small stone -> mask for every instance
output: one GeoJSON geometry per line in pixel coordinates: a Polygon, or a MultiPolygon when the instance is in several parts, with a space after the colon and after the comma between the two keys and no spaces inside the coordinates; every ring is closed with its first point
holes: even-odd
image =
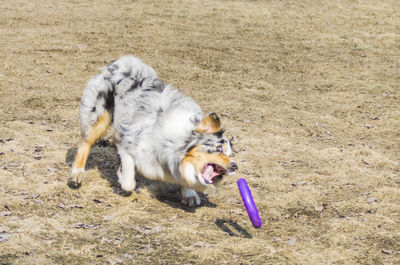
{"type": "Polygon", "coordinates": [[[202,241],[195,243],[194,246],[197,247],[212,247],[212,245],[208,243],[204,242],[200,242],[202,241]]]}
{"type": "Polygon", "coordinates": [[[113,245],[120,245],[123,240],[117,237],[115,238],[114,238],[113,242],[112,240],[113,245]]]}
{"type": "Polygon", "coordinates": [[[300,186],[307,185],[307,182],[305,181],[301,181],[299,182],[295,182],[290,185],[294,186],[300,186]]]}
{"type": "Polygon", "coordinates": [[[124,253],[122,256],[123,258],[128,259],[133,259],[133,256],[127,253],[124,253]]]}
{"type": "Polygon", "coordinates": [[[388,255],[393,254],[396,252],[392,250],[382,249],[381,252],[385,254],[390,254],[388,255]]]}
{"type": "Polygon", "coordinates": [[[83,50],[88,48],[89,47],[85,44],[77,44],[77,48],[80,50],[83,50]]]}
{"type": "Polygon", "coordinates": [[[32,170],[28,169],[24,169],[23,174],[24,177],[26,177],[32,174],[32,170]]]}
{"type": "Polygon", "coordinates": [[[9,216],[13,213],[10,211],[2,211],[4,212],[0,212],[0,216],[9,216]]]}
{"type": "Polygon", "coordinates": [[[4,233],[2,234],[0,234],[0,243],[3,242],[5,242],[9,240],[11,236],[10,234],[4,233]]]}
{"type": "Polygon", "coordinates": [[[5,212],[0,212],[0,216],[9,216],[13,213],[10,211],[3,211],[5,212]]]}
{"type": "Polygon", "coordinates": [[[123,262],[124,261],[120,258],[111,258],[107,260],[109,261],[108,262],[112,265],[118,264],[122,264],[123,262]]]}
{"type": "Polygon", "coordinates": [[[114,219],[114,216],[110,215],[108,216],[103,216],[103,221],[110,221],[114,219]]]}
{"type": "Polygon", "coordinates": [[[41,160],[42,159],[42,155],[33,155],[33,158],[36,160],[41,160]]]}
{"type": "Polygon", "coordinates": [[[288,245],[295,245],[296,243],[296,239],[294,238],[290,238],[287,242],[288,245]]]}
{"type": "Polygon", "coordinates": [[[157,226],[152,229],[152,233],[159,233],[163,231],[165,229],[161,226],[157,226]]]}
{"type": "Polygon", "coordinates": [[[281,240],[281,238],[279,237],[275,237],[277,236],[273,237],[273,241],[276,242],[280,242],[281,240]]]}
{"type": "Polygon", "coordinates": [[[102,201],[98,199],[93,199],[93,202],[100,204],[102,204],[102,201]]]}
{"type": "Polygon", "coordinates": [[[58,169],[51,167],[47,169],[49,170],[47,171],[52,172],[57,172],[58,170],[58,169]]]}
{"type": "Polygon", "coordinates": [[[98,226],[94,224],[90,224],[88,225],[83,223],[79,223],[75,225],[74,228],[77,229],[94,229],[98,228],[98,226]]]}
{"type": "Polygon", "coordinates": [[[370,198],[369,199],[368,197],[367,202],[373,203],[371,202],[377,202],[377,199],[372,197],[370,198]]]}
{"type": "Polygon", "coordinates": [[[362,162],[367,165],[369,165],[371,164],[367,161],[363,159],[361,159],[362,162]]]}
{"type": "Polygon", "coordinates": [[[13,138],[5,137],[4,138],[0,138],[0,143],[2,143],[14,140],[13,138]]]}
{"type": "Polygon", "coordinates": [[[165,229],[161,226],[157,226],[152,228],[153,227],[146,226],[141,227],[140,229],[143,233],[148,234],[159,233],[165,229]]]}

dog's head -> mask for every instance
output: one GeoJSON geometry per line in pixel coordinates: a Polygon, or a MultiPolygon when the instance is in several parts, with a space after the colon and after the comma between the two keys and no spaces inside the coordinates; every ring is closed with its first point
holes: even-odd
{"type": "Polygon", "coordinates": [[[224,131],[221,127],[220,119],[218,117],[215,113],[211,113],[200,122],[192,133],[190,143],[182,161],[182,175],[188,186],[199,191],[204,191],[210,188],[215,189],[214,184],[220,180],[223,175],[234,173],[237,168],[236,164],[230,157],[232,153],[232,146],[229,140],[223,136],[224,131]]]}

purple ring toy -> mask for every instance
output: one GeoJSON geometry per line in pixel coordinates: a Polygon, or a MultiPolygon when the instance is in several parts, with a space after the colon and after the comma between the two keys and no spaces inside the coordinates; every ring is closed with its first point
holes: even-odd
{"type": "Polygon", "coordinates": [[[262,222],[259,216],[259,214],[256,205],[254,201],[250,190],[245,179],[244,178],[240,178],[237,182],[242,199],[246,209],[249,217],[252,223],[255,228],[259,228],[262,226],[262,222]]]}

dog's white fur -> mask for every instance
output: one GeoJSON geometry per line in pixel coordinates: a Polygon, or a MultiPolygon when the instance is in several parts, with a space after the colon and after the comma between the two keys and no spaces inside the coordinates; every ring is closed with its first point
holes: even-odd
{"type": "MultiPolygon", "coordinates": [[[[188,150],[196,146],[204,145],[208,153],[215,152],[215,147],[224,143],[223,156],[230,156],[232,151],[230,142],[220,134],[201,133],[194,131],[205,116],[200,107],[192,98],[185,96],[176,89],[169,85],[165,85],[157,76],[156,72],[150,67],[134,56],[124,56],[108,65],[102,73],[92,78],[88,83],[82,97],[80,109],[81,131],[83,139],[90,137],[94,125],[98,120],[99,116],[106,112],[111,113],[115,139],[121,163],[117,173],[122,190],[131,191],[136,188],[135,169],[147,178],[180,185],[181,189],[182,201],[190,205],[200,204],[200,198],[194,190],[202,192],[214,186],[205,182],[200,172],[196,171],[194,165],[189,163],[183,168],[182,162],[188,150]]],[[[78,168],[75,163],[71,174],[79,183],[84,168],[78,168]]],[[[230,171],[234,171],[237,165],[230,161],[230,171]]]]}

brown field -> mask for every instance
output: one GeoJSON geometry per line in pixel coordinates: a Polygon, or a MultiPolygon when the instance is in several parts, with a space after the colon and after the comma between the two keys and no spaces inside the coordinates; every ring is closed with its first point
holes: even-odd
{"type": "Polygon", "coordinates": [[[88,1],[0,0],[0,264],[400,264],[400,2],[396,0],[343,0],[197,1],[193,0],[163,1],[140,0],[136,1],[88,1]],[[67,185],[71,163],[80,140],[78,111],[81,93],[88,79],[108,62],[125,54],[135,54],[154,68],[165,82],[171,83],[196,100],[206,112],[216,111],[221,117],[228,134],[232,138],[239,170],[235,176],[227,176],[215,196],[202,196],[203,206],[194,208],[181,207],[177,187],[139,178],[140,189],[128,197],[121,194],[116,181],[117,156],[111,143],[105,140],[92,149],[83,186],[75,191],[67,185]],[[250,186],[264,224],[261,229],[252,228],[235,183],[239,177],[245,177],[250,186]]]}

